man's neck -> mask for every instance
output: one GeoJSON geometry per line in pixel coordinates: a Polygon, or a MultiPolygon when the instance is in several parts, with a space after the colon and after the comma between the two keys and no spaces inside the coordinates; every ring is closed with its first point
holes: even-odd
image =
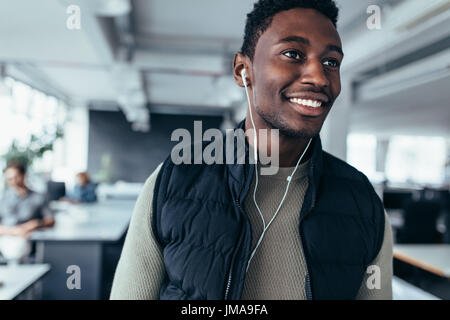
{"type": "MultiPolygon", "coordinates": [[[[259,136],[258,132],[262,129],[266,129],[268,138],[267,141],[267,146],[262,146],[258,141],[258,151],[261,152],[260,148],[267,148],[266,154],[270,154],[271,149],[271,144],[276,143],[278,144],[279,156],[279,167],[293,167],[296,165],[299,158],[303,153],[307,145],[308,145],[309,139],[292,137],[287,136],[279,132],[279,137],[278,141],[272,141],[270,131],[272,128],[269,127],[266,122],[261,119],[254,119],[258,140],[259,142],[259,136]]],[[[245,130],[252,129],[254,128],[248,115],[245,124],[245,130]]],[[[253,132],[249,133],[247,139],[248,143],[253,147],[253,132]]],[[[309,149],[308,151],[304,156],[301,162],[303,163],[309,159],[311,153],[309,149]]]]}
{"type": "MultiPolygon", "coordinates": [[[[303,153],[308,144],[309,139],[287,137],[281,134],[279,141],[280,145],[279,148],[280,158],[279,162],[281,167],[292,167],[296,165],[299,158],[303,153]]],[[[311,152],[306,152],[301,162],[302,163],[306,162],[309,158],[311,152]]]]}

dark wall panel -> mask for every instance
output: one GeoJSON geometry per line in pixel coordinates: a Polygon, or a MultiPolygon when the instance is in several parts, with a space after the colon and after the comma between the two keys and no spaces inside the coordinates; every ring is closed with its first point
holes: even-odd
{"type": "Polygon", "coordinates": [[[194,121],[201,120],[203,131],[212,128],[219,128],[223,117],[170,115],[151,114],[151,132],[145,133],[132,131],[131,126],[122,112],[98,111],[91,110],[89,114],[89,138],[88,161],[88,170],[94,177],[98,177],[102,164],[102,159],[109,154],[111,159],[110,172],[110,181],[124,180],[130,182],[144,182],[153,171],[170,153],[171,149],[177,142],[170,141],[171,133],[178,128],[184,128],[190,131],[193,139],[193,131],[194,121]]]}

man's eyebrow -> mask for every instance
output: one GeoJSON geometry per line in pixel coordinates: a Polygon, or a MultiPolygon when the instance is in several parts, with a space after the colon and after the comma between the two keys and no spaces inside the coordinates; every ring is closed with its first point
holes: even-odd
{"type": "Polygon", "coordinates": [[[288,37],[281,39],[278,43],[294,42],[298,42],[302,43],[306,45],[310,45],[310,43],[309,39],[299,36],[288,36],[288,37]]]}
{"type": "MultiPolygon", "coordinates": [[[[284,38],[279,41],[278,40],[278,44],[282,43],[293,42],[298,42],[309,46],[311,44],[310,43],[309,39],[299,36],[289,36],[285,38],[284,38]]],[[[328,44],[325,49],[328,51],[335,51],[344,56],[344,54],[342,49],[340,46],[328,44]]]]}
{"type": "Polygon", "coordinates": [[[341,47],[334,45],[327,45],[326,48],[327,51],[335,51],[342,55],[343,57],[344,55],[344,53],[341,47]]]}

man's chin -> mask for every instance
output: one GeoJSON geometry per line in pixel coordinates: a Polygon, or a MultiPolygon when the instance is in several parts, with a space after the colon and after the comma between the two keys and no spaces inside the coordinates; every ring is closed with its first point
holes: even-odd
{"type": "Polygon", "coordinates": [[[286,137],[298,139],[308,139],[313,138],[319,134],[320,130],[316,130],[309,128],[298,126],[294,126],[284,121],[280,121],[277,119],[271,119],[269,124],[273,128],[279,130],[279,134],[286,137]]]}
{"type": "Polygon", "coordinates": [[[286,137],[298,139],[309,139],[313,138],[319,134],[321,128],[310,128],[306,126],[302,123],[294,124],[290,121],[285,119],[279,114],[266,114],[257,108],[258,115],[267,123],[270,128],[279,130],[279,134],[286,137]]]}
{"type": "Polygon", "coordinates": [[[283,128],[279,128],[279,134],[287,137],[299,139],[309,139],[313,138],[319,134],[319,131],[308,130],[306,129],[301,129],[283,128]]]}

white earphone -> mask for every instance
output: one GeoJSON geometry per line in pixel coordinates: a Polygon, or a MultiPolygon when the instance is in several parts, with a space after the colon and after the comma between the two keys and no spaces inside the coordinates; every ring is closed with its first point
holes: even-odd
{"type": "Polygon", "coordinates": [[[245,68],[241,70],[241,74],[246,93],[249,111],[251,122],[254,130],[253,147],[254,151],[255,169],[255,186],[253,194],[253,200],[259,214],[261,218],[263,225],[263,230],[259,239],[249,259],[246,271],[249,269],[250,263],[254,256],[259,246],[262,241],[265,234],[269,227],[276,217],[281,207],[284,202],[288,192],[291,181],[303,157],[311,144],[312,138],[309,141],[306,147],[298,161],[291,175],[287,177],[287,184],[285,192],[281,201],[277,209],[272,218],[266,226],[265,220],[259,207],[256,201],[256,193],[258,185],[258,172],[257,168],[258,158],[258,153],[257,134],[255,125],[253,119],[252,112],[251,103],[248,91],[248,86],[246,78],[246,72],[245,68]]]}
{"type": "Polygon", "coordinates": [[[246,68],[242,69],[241,74],[244,84],[244,86],[247,86],[246,75],[246,69],[244,69],[246,68]]]}
{"type": "Polygon", "coordinates": [[[249,109],[250,117],[254,131],[253,144],[254,152],[254,156],[255,164],[257,164],[258,157],[257,146],[257,137],[256,130],[253,119],[250,100],[248,92],[248,86],[246,78],[246,70],[244,67],[241,72],[241,74],[246,93],[247,97],[248,105],[249,109]]]}

